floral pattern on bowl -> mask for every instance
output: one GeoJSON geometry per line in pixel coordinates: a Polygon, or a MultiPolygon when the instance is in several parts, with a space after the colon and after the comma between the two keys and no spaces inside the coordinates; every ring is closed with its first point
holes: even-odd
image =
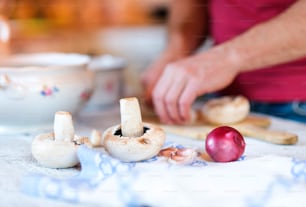
{"type": "Polygon", "coordinates": [[[58,92],[59,92],[59,88],[55,86],[51,87],[49,87],[45,85],[44,84],[43,88],[40,93],[42,96],[51,96],[58,92]]]}
{"type": "Polygon", "coordinates": [[[88,55],[62,53],[36,53],[32,54],[19,54],[13,55],[0,62],[0,134],[32,133],[36,133],[52,129],[54,114],[58,111],[69,111],[73,116],[77,115],[85,105],[89,98],[92,90],[94,89],[94,73],[86,68],[90,60],[88,55]]]}

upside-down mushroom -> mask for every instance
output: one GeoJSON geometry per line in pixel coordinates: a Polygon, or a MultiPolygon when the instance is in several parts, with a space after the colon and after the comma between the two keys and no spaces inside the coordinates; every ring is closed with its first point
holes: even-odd
{"type": "Polygon", "coordinates": [[[43,166],[51,168],[67,168],[71,167],[76,166],[79,162],[77,155],[77,149],[80,144],[85,144],[90,146],[90,140],[86,137],[78,137],[75,133],[71,113],[63,111],[58,111],[60,112],[56,112],[54,120],[54,132],[49,133],[41,134],[35,137],[32,143],[32,154],[35,159],[43,166]]]}
{"type": "Polygon", "coordinates": [[[155,125],[147,123],[143,123],[142,120],[140,108],[137,98],[132,97],[130,98],[125,98],[120,100],[120,104],[121,124],[108,128],[103,134],[103,145],[110,155],[119,159],[125,162],[139,161],[149,159],[158,154],[164,143],[165,139],[165,134],[163,130],[159,127],[155,125]]]}

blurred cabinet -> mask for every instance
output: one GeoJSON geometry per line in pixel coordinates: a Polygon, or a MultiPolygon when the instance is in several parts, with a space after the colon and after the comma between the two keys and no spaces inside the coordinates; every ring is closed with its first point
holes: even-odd
{"type": "Polygon", "coordinates": [[[87,27],[98,27],[112,25],[138,25],[160,23],[161,19],[160,17],[155,15],[160,11],[166,11],[169,0],[0,0],[0,13],[12,19],[45,19],[59,26],[70,27],[76,27],[80,26],[87,27]]]}

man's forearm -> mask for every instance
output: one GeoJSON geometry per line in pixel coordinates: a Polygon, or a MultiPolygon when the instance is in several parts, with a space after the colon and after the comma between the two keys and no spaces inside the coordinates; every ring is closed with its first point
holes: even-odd
{"type": "Polygon", "coordinates": [[[229,61],[229,67],[232,66],[240,72],[260,68],[262,68],[295,60],[306,56],[306,0],[299,0],[293,5],[281,14],[266,22],[253,27],[241,35],[231,40],[216,47],[215,51],[226,56],[229,61]]]}
{"type": "Polygon", "coordinates": [[[168,25],[168,32],[169,36],[168,49],[170,48],[173,50],[179,51],[185,55],[192,53],[203,41],[207,33],[208,28],[207,17],[207,0],[172,0],[170,8],[170,15],[168,25]]]}

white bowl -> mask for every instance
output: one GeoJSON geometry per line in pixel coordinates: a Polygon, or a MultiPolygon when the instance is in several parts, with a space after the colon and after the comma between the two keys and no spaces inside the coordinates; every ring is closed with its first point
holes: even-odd
{"type": "Polygon", "coordinates": [[[92,59],[88,67],[88,68],[95,73],[95,88],[92,96],[87,104],[87,109],[101,109],[112,105],[117,103],[121,97],[123,92],[124,81],[123,76],[123,70],[126,66],[126,62],[125,59],[116,56],[108,55],[101,55],[93,58],[92,59]]]}
{"type": "Polygon", "coordinates": [[[94,78],[93,73],[86,68],[90,60],[89,56],[78,54],[52,53],[37,53],[35,54],[24,54],[14,55],[0,61],[0,134],[32,133],[50,130],[52,130],[54,115],[56,111],[69,111],[75,117],[89,99],[94,87],[94,78]]]}

